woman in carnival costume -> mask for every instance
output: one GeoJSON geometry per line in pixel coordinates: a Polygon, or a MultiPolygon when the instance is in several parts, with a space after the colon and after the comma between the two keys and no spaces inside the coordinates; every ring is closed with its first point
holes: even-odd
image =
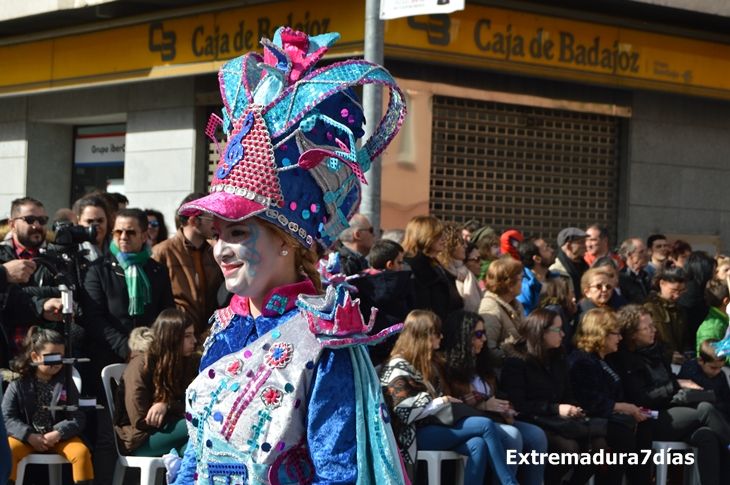
{"type": "Polygon", "coordinates": [[[207,196],[180,207],[183,215],[211,214],[219,235],[213,254],[224,273],[227,289],[235,294],[229,307],[216,311],[198,375],[185,394],[190,442],[181,463],[167,463],[175,484],[247,483],[296,484],[322,483],[407,484],[378,381],[363,345],[376,343],[402,328],[402,324],[368,337],[374,318],[366,326],[360,316],[357,299],[353,302],[343,286],[332,285],[322,294],[313,244],[329,247],[357,211],[363,174],[396,134],[405,116],[404,97],[392,78],[382,67],[362,61],[349,61],[311,70],[340,35],[333,33],[313,37],[282,27],[271,40],[263,39],[264,56],[252,52],[225,64],[218,75],[224,104],[223,121],[213,115],[206,131],[210,136],[221,121],[229,139],[207,196]],[[352,87],[370,83],[382,84],[391,90],[388,110],[372,136],[358,151],[355,140],[363,136],[364,112],[352,87]]]}

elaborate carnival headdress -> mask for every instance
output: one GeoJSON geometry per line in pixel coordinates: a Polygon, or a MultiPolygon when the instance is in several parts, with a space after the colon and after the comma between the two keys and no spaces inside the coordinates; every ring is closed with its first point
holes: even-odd
{"type": "Polygon", "coordinates": [[[212,139],[218,124],[222,123],[229,141],[223,154],[219,148],[220,160],[208,196],[183,205],[179,212],[190,217],[206,211],[228,221],[240,221],[256,215],[288,231],[309,248],[315,240],[325,248],[331,246],[339,233],[349,226],[348,221],[357,211],[360,200],[360,183],[367,183],[364,174],[370,167],[372,160],[384,150],[399,130],[406,112],[404,97],[391,75],[381,66],[364,61],[352,60],[333,64],[316,70],[311,70],[339,37],[338,33],[330,33],[311,37],[289,28],[279,28],[273,40],[261,39],[265,54],[249,53],[226,63],[218,74],[224,106],[223,119],[212,114],[206,132],[212,139]],[[387,86],[390,92],[388,108],[374,133],[358,151],[356,143],[363,135],[364,113],[353,87],[371,83],[387,86]]]}

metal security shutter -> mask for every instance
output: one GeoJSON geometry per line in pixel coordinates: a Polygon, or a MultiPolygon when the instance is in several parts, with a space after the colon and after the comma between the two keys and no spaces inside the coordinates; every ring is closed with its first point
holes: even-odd
{"type": "Polygon", "coordinates": [[[438,96],[433,97],[432,159],[430,183],[430,212],[438,218],[460,222],[476,219],[499,230],[516,229],[525,235],[540,236],[554,243],[561,228],[572,226],[583,228],[597,222],[608,227],[615,242],[617,214],[617,187],[619,148],[619,118],[609,116],[438,96]]]}

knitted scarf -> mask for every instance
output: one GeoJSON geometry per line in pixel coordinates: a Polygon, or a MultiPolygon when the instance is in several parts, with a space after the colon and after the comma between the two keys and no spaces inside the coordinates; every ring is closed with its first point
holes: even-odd
{"type": "Polygon", "coordinates": [[[129,253],[121,252],[113,240],[110,245],[111,252],[115,257],[124,271],[129,299],[129,303],[128,312],[130,316],[134,316],[144,314],[145,305],[151,302],[151,286],[143,267],[151,256],[152,252],[150,247],[146,242],[141,251],[137,253],[129,253]]]}

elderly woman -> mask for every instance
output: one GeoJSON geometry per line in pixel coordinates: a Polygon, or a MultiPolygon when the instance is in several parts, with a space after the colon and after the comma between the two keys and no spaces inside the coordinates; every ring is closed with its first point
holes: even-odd
{"type": "MultiPolygon", "coordinates": [[[[546,309],[539,309],[534,311],[524,320],[517,342],[505,344],[504,350],[506,355],[500,381],[503,388],[516,411],[520,413],[518,419],[532,422],[547,417],[583,418],[585,416],[573,394],[564,349],[561,344],[563,335],[562,330],[562,322],[557,313],[546,309]]],[[[548,441],[548,452],[553,453],[574,453],[589,452],[598,453],[600,449],[606,447],[604,438],[593,437],[590,443],[588,438],[574,439],[563,437],[557,431],[542,427],[548,441]]],[[[570,464],[554,465],[548,464],[545,471],[544,481],[546,485],[560,484],[563,476],[572,468],[570,464]]],[[[579,465],[574,467],[573,475],[568,483],[572,485],[584,484],[597,470],[596,465],[579,465]]]]}
{"type": "Polygon", "coordinates": [[[720,463],[730,458],[727,447],[730,443],[730,428],[722,416],[711,403],[701,402],[696,408],[673,405],[673,397],[681,388],[696,389],[700,388],[694,381],[678,379],[672,374],[669,360],[664,351],[663,346],[656,338],[657,330],[647,309],[641,305],[629,304],[618,313],[623,340],[620,346],[617,360],[626,400],[638,406],[658,411],[657,419],[647,419],[648,428],[644,431],[640,425],[637,435],[637,449],[651,449],[651,441],[682,441],[698,448],[697,459],[702,484],[720,484],[720,463]]]}
{"type": "Polygon", "coordinates": [[[461,303],[466,311],[474,312],[478,310],[481,298],[481,291],[478,286],[476,277],[464,263],[466,256],[466,244],[461,235],[461,227],[453,223],[446,223],[444,227],[444,250],[436,257],[446,271],[446,275],[451,283],[453,307],[457,307],[461,303]],[[453,295],[453,287],[458,291],[453,295]]]}
{"type": "Polygon", "coordinates": [[[609,274],[602,268],[592,268],[585,272],[581,279],[581,287],[584,297],[580,302],[580,306],[581,314],[579,318],[579,324],[585,313],[595,308],[611,308],[610,301],[613,296],[615,287],[611,282],[609,274]]]}
{"type": "MultiPolygon", "coordinates": [[[[623,401],[623,390],[622,383],[611,357],[618,351],[619,343],[622,339],[618,319],[611,309],[597,308],[586,312],[575,336],[575,343],[577,350],[570,355],[568,361],[570,369],[571,384],[576,398],[587,416],[609,419],[607,441],[614,453],[633,453],[636,449],[634,431],[637,423],[647,419],[636,405],[623,401]],[[620,419],[615,417],[617,413],[625,416],[620,419]]],[[[620,485],[628,463],[618,463],[607,468],[606,485],[620,485]]],[[[639,480],[636,473],[632,473],[631,484],[649,483],[639,480]]]]}
{"type": "Polygon", "coordinates": [[[510,257],[505,257],[492,262],[489,267],[485,279],[486,292],[482,298],[478,312],[484,323],[487,336],[488,349],[497,367],[501,367],[504,356],[501,346],[508,337],[517,337],[524,313],[523,307],[517,299],[522,290],[523,265],[510,257]]]}
{"type": "Polygon", "coordinates": [[[620,270],[619,263],[614,259],[608,256],[604,256],[595,260],[591,267],[591,268],[602,269],[609,277],[610,281],[614,288],[613,295],[609,301],[609,306],[615,310],[617,310],[629,303],[620,293],[619,280],[619,274],[620,270]]]}

